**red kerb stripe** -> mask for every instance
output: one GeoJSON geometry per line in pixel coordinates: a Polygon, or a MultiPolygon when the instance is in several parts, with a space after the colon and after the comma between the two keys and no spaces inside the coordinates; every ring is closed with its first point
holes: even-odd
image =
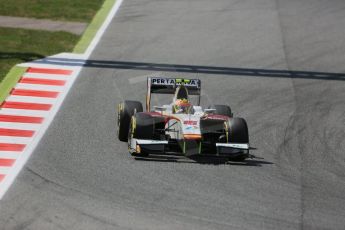
{"type": "Polygon", "coordinates": [[[20,89],[14,89],[11,93],[11,95],[26,96],[39,97],[56,98],[58,96],[59,92],[49,91],[32,90],[20,89]]]}
{"type": "Polygon", "coordinates": [[[0,174],[0,183],[5,177],[5,175],[4,174],[0,174]]]}
{"type": "Polygon", "coordinates": [[[0,122],[9,122],[26,123],[34,123],[39,124],[43,122],[44,118],[40,117],[23,116],[9,115],[0,115],[0,122]]]}
{"type": "Polygon", "coordinates": [[[29,110],[39,110],[48,111],[50,110],[52,106],[51,104],[47,104],[33,103],[19,102],[5,101],[2,106],[2,108],[18,109],[29,110]]]}
{"type": "Polygon", "coordinates": [[[0,166],[7,167],[9,167],[13,165],[15,161],[15,159],[6,159],[0,158],[0,166]]]}
{"type": "Polygon", "coordinates": [[[34,84],[46,85],[61,86],[65,85],[65,82],[67,81],[61,80],[43,79],[35,78],[23,77],[19,82],[19,83],[34,84]]]}
{"type": "Polygon", "coordinates": [[[0,136],[8,136],[25,137],[31,137],[33,136],[35,132],[30,130],[24,130],[10,129],[0,128],[0,136]]]}
{"type": "Polygon", "coordinates": [[[72,70],[58,69],[54,69],[38,68],[34,68],[30,67],[27,71],[29,73],[35,73],[50,74],[67,75],[71,75],[73,71],[72,70]]]}
{"type": "Polygon", "coordinates": [[[25,147],[27,145],[21,144],[16,144],[4,143],[0,143],[0,151],[13,151],[18,152],[22,151],[25,147]]]}

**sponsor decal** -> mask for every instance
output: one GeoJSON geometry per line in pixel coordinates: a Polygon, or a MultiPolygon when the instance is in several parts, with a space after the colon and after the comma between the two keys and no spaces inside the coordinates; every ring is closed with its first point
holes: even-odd
{"type": "Polygon", "coordinates": [[[187,130],[197,130],[198,128],[198,126],[188,126],[184,129],[187,130]]]}
{"type": "Polygon", "coordinates": [[[186,120],[182,123],[184,123],[184,125],[188,125],[195,126],[197,125],[197,121],[190,120],[186,120]]]}
{"type": "Polygon", "coordinates": [[[191,86],[198,87],[199,85],[200,80],[196,79],[181,79],[163,78],[152,78],[151,81],[153,85],[180,85],[182,84],[186,86],[191,86]]]}

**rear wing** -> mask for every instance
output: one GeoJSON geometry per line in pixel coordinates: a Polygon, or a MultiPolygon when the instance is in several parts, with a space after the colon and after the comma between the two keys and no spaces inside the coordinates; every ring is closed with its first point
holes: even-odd
{"type": "Polygon", "coordinates": [[[153,77],[149,77],[147,80],[147,89],[146,106],[146,110],[150,112],[150,105],[151,95],[152,93],[157,94],[174,94],[176,90],[177,87],[182,84],[187,88],[189,96],[190,95],[195,95],[199,96],[198,101],[198,105],[200,105],[201,85],[201,80],[199,79],[191,79],[175,78],[153,77]]]}

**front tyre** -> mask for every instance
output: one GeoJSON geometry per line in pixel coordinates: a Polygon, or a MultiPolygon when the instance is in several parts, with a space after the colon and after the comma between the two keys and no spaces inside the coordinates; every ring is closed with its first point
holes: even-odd
{"type": "MultiPolygon", "coordinates": [[[[243,118],[239,118],[235,117],[230,119],[228,125],[229,123],[229,126],[227,132],[227,142],[234,143],[240,143],[244,144],[249,143],[249,139],[247,123],[246,122],[243,118]]],[[[250,156],[249,155],[248,153],[243,153],[236,156],[230,157],[229,160],[234,161],[243,161],[250,156]]]]}
{"type": "Polygon", "coordinates": [[[129,151],[132,156],[147,156],[150,154],[149,153],[140,149],[133,149],[131,146],[131,142],[133,138],[138,139],[147,139],[149,140],[154,139],[155,129],[155,127],[154,118],[148,114],[142,113],[137,113],[133,115],[131,119],[130,126],[128,134],[128,141],[129,151]]]}
{"type": "Polygon", "coordinates": [[[234,117],[236,118],[232,118],[229,120],[228,135],[228,142],[235,143],[249,143],[249,140],[248,129],[246,121],[242,118],[234,117]]]}
{"type": "Polygon", "coordinates": [[[141,139],[146,139],[150,140],[154,139],[155,129],[155,122],[154,117],[148,114],[144,113],[136,113],[132,118],[131,124],[132,128],[131,130],[132,134],[132,138],[141,139]]]}
{"type": "Polygon", "coordinates": [[[129,127],[131,121],[131,117],[136,113],[142,112],[143,111],[143,107],[141,103],[141,102],[136,101],[132,101],[126,100],[118,105],[118,114],[117,119],[118,127],[117,131],[118,139],[121,141],[126,142],[128,141],[128,137],[129,127]]]}

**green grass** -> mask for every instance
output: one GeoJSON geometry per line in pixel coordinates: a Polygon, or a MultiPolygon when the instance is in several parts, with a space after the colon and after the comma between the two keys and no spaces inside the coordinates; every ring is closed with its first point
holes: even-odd
{"type": "Polygon", "coordinates": [[[2,82],[1,83],[0,103],[0,106],[4,100],[5,100],[7,96],[11,91],[14,85],[18,82],[21,77],[25,72],[27,68],[14,66],[6,76],[2,82]]]}
{"type": "Polygon", "coordinates": [[[18,16],[25,17],[45,18],[61,20],[78,21],[83,21],[88,22],[93,19],[78,43],[80,37],[66,32],[52,32],[33,30],[2,28],[0,27],[0,103],[0,105],[25,70],[25,68],[15,67],[16,64],[30,61],[63,52],[70,52],[83,53],[89,45],[99,28],[101,26],[116,0],[0,0],[0,15],[18,16]]]}
{"type": "Polygon", "coordinates": [[[5,28],[0,28],[0,42],[1,46],[0,55],[0,82],[11,68],[16,64],[26,62],[47,56],[63,52],[67,52],[71,51],[78,40],[79,36],[75,35],[65,32],[52,32],[32,30],[5,28]]]}
{"type": "Polygon", "coordinates": [[[10,16],[29,17],[39,18],[68,21],[90,22],[93,17],[103,4],[104,0],[0,0],[0,15],[10,16]]]}

